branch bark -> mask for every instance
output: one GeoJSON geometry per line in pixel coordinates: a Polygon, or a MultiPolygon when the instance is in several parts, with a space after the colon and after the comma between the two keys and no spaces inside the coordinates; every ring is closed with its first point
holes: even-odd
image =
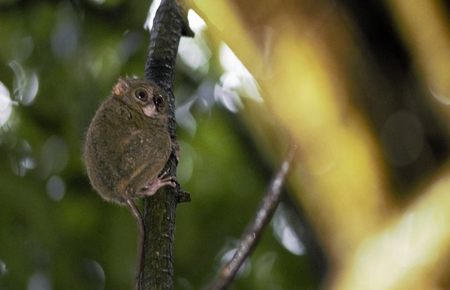
{"type": "Polygon", "coordinates": [[[292,164],[295,154],[296,146],[292,145],[285,159],[276,174],[271,181],[267,191],[254,217],[248,225],[241,239],[238,247],[231,260],[226,263],[219,271],[217,276],[206,289],[209,290],[222,290],[227,289],[230,284],[233,280],[236,274],[242,265],[252,252],[262,235],[263,231],[271,218],[280,201],[283,186],[292,164]]]}
{"type": "MultiPolygon", "coordinates": [[[[179,186],[176,188],[164,187],[153,196],[144,199],[144,233],[143,237],[141,263],[138,278],[138,290],[173,290],[174,263],[173,252],[175,228],[175,213],[177,202],[181,199],[187,200],[186,195],[181,192],[179,186]]],[[[162,0],[155,17],[150,35],[150,41],[145,69],[145,79],[155,82],[169,94],[169,121],[168,128],[173,144],[173,151],[166,167],[170,175],[176,176],[178,147],[176,139],[175,104],[175,99],[173,93],[173,85],[175,72],[176,56],[181,35],[193,36],[187,22],[187,16],[176,0],[162,0]]]]}

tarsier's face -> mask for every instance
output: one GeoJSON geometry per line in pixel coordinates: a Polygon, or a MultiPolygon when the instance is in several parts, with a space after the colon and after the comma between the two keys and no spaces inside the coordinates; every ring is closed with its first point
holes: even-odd
{"type": "Polygon", "coordinates": [[[155,118],[161,116],[165,116],[167,111],[167,97],[161,89],[154,84],[145,80],[133,79],[120,79],[113,88],[113,94],[125,103],[131,108],[141,113],[145,116],[151,118],[155,118]]]}

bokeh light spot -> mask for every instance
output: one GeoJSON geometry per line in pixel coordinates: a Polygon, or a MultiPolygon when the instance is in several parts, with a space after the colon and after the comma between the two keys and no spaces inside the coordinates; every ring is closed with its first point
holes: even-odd
{"type": "Polygon", "coordinates": [[[194,103],[196,98],[195,97],[180,106],[177,107],[175,112],[177,123],[177,124],[183,128],[192,136],[194,136],[196,132],[197,127],[197,123],[194,117],[191,112],[191,108],[194,103]]]}
{"type": "Polygon", "coordinates": [[[85,270],[88,277],[90,278],[91,284],[95,289],[104,289],[105,287],[105,273],[103,267],[98,262],[94,260],[86,259],[84,262],[84,270],[85,270]]]}
{"type": "Polygon", "coordinates": [[[224,74],[221,78],[221,82],[215,85],[214,90],[214,96],[216,101],[220,103],[231,112],[237,112],[243,108],[243,104],[237,91],[237,85],[238,81],[234,75],[228,74],[224,74]]]}
{"type": "Polygon", "coordinates": [[[160,4],[161,0],[153,0],[151,4],[149,9],[147,17],[144,24],[144,29],[146,29],[149,31],[150,31],[153,25],[153,20],[155,16],[157,10],[160,4]]]}
{"type": "Polygon", "coordinates": [[[46,185],[46,190],[48,195],[52,200],[57,201],[61,201],[65,194],[65,184],[61,177],[54,175],[49,178],[46,185]]]}
{"type": "Polygon", "coordinates": [[[17,154],[13,155],[10,155],[11,168],[14,174],[21,177],[24,177],[28,171],[36,167],[36,163],[34,159],[30,155],[32,150],[31,146],[28,141],[24,140],[20,140],[16,147],[17,154]]]}
{"type": "Polygon", "coordinates": [[[188,144],[184,142],[180,141],[180,151],[182,152],[180,161],[178,167],[178,173],[177,175],[179,182],[183,183],[187,182],[191,179],[194,169],[194,158],[196,154],[193,148],[188,144]]]}
{"type": "Polygon", "coordinates": [[[92,2],[98,5],[104,4],[106,1],[107,0],[90,0],[90,2],[92,2]]]}
{"type": "Polygon", "coordinates": [[[279,206],[274,214],[272,226],[276,239],[290,252],[295,255],[303,255],[305,252],[305,247],[293,228],[286,215],[285,209],[281,206],[279,206]]]}
{"type": "Polygon", "coordinates": [[[203,42],[196,39],[190,38],[181,38],[180,40],[178,53],[179,53],[180,58],[190,69],[194,71],[198,71],[201,75],[205,75],[209,69],[209,61],[211,53],[207,47],[203,42]]]}
{"type": "Polygon", "coordinates": [[[45,177],[53,173],[59,172],[66,167],[69,157],[67,145],[64,140],[57,136],[53,136],[48,138],[43,147],[41,153],[42,165],[43,167],[41,173],[45,177]]]}
{"type": "Polygon", "coordinates": [[[45,274],[39,272],[35,272],[30,278],[28,282],[27,289],[28,290],[49,290],[53,289],[53,288],[48,278],[45,274]]]}
{"type": "Polygon", "coordinates": [[[226,108],[233,112],[235,112],[242,107],[242,102],[240,99],[240,92],[244,98],[245,97],[249,98],[255,101],[261,102],[263,100],[259,92],[259,86],[254,78],[230,48],[225,43],[221,43],[219,50],[219,54],[220,62],[224,70],[224,74],[221,76],[220,81],[215,88],[215,96],[216,100],[223,104],[226,108]]]}
{"type": "Polygon", "coordinates": [[[206,28],[206,22],[193,10],[191,8],[188,12],[188,19],[190,28],[194,31],[195,34],[197,34],[201,32],[202,30],[206,28]]]}
{"type": "Polygon", "coordinates": [[[33,72],[26,71],[22,65],[16,61],[11,61],[9,64],[15,75],[13,87],[14,96],[15,100],[21,104],[26,105],[30,105],[34,101],[38,91],[39,87],[39,80],[37,74],[33,72]]]}
{"type": "Polygon", "coordinates": [[[8,270],[7,271],[6,263],[4,261],[0,260],[0,277],[6,274],[8,270]]]}
{"type": "MultiPolygon", "coordinates": [[[[247,276],[251,271],[252,266],[251,264],[251,260],[247,258],[240,268],[237,273],[236,276],[239,277],[247,276]]],[[[233,248],[226,250],[222,256],[220,261],[221,263],[221,265],[225,265],[227,263],[232,259],[235,254],[237,250],[237,248],[233,248]]]]}
{"type": "Polygon", "coordinates": [[[12,110],[12,102],[10,96],[9,90],[6,87],[1,81],[0,83],[0,126],[2,126],[8,121],[10,116],[11,116],[12,110]]]}
{"type": "Polygon", "coordinates": [[[450,104],[450,98],[436,92],[437,91],[431,90],[431,93],[434,98],[441,103],[447,106],[449,106],[450,104]]]}
{"type": "Polygon", "coordinates": [[[72,8],[68,5],[63,5],[58,12],[58,19],[51,37],[51,45],[54,55],[59,58],[64,60],[69,58],[73,55],[76,50],[78,45],[79,33],[79,25],[74,17],[72,8]]]}

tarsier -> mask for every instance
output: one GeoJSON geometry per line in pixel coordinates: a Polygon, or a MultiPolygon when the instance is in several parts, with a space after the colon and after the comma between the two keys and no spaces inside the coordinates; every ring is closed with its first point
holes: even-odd
{"type": "Polygon", "coordinates": [[[134,202],[136,198],[153,195],[160,188],[164,186],[176,187],[176,180],[163,171],[173,148],[167,125],[168,121],[168,95],[153,82],[137,79],[120,78],[113,88],[111,96],[101,104],[92,121],[87,132],[84,153],[84,158],[88,176],[93,187],[105,200],[128,206],[137,220],[142,240],[143,230],[142,216],[134,202]]]}

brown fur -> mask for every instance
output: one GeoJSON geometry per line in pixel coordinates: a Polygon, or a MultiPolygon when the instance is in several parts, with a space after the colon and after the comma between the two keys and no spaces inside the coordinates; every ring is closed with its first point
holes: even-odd
{"type": "Polygon", "coordinates": [[[135,79],[119,79],[112,91],[113,95],[104,102],[97,111],[90,125],[87,133],[84,151],[84,157],[88,175],[93,187],[105,200],[124,204],[127,200],[134,199],[139,191],[155,180],[164,168],[171,152],[171,141],[167,129],[168,97],[156,84],[147,81],[135,79]],[[156,114],[151,117],[145,116],[142,110],[143,106],[153,105],[156,96],[163,100],[161,105],[156,108],[156,114]],[[138,98],[139,90],[143,96],[148,96],[147,100],[143,101],[138,98]]]}

